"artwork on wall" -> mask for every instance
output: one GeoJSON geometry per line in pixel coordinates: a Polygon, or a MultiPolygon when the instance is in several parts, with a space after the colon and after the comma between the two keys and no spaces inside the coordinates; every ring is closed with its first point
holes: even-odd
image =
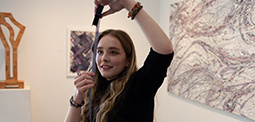
{"type": "Polygon", "coordinates": [[[77,72],[82,71],[86,71],[91,63],[91,58],[92,54],[91,49],[91,45],[92,45],[94,40],[95,32],[91,31],[88,31],[92,29],[73,28],[68,28],[68,36],[67,43],[68,41],[67,48],[68,46],[67,66],[67,76],[75,76],[77,72]]]}
{"type": "Polygon", "coordinates": [[[168,70],[168,92],[195,101],[223,110],[245,117],[255,120],[255,0],[188,0],[170,5],[170,38],[175,48],[175,56],[168,70]]]}

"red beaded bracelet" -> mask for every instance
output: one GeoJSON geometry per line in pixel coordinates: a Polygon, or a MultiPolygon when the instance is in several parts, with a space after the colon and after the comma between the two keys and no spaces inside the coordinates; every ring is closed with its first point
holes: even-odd
{"type": "Polygon", "coordinates": [[[128,18],[132,17],[131,18],[131,20],[133,20],[137,14],[143,7],[140,2],[137,2],[131,10],[128,15],[128,18]]]}

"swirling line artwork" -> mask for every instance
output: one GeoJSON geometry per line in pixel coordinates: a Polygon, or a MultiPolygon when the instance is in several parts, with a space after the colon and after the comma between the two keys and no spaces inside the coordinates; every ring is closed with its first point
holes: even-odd
{"type": "Polygon", "coordinates": [[[170,5],[170,25],[169,27],[170,37],[175,49],[175,55],[171,65],[168,70],[168,92],[198,102],[223,110],[255,120],[255,0],[188,0],[170,5]]]}

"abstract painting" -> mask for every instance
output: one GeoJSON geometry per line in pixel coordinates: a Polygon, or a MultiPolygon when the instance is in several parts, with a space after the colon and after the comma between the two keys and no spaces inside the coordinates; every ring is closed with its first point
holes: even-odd
{"type": "Polygon", "coordinates": [[[255,120],[255,0],[188,0],[170,5],[170,24],[169,28],[170,38],[174,46],[175,55],[171,65],[168,70],[168,92],[198,102],[226,111],[255,120]]]}
{"type": "Polygon", "coordinates": [[[82,71],[86,71],[91,63],[91,59],[92,55],[91,46],[94,40],[95,33],[91,31],[69,29],[68,32],[68,66],[68,70],[67,72],[68,76],[75,76],[76,74],[76,72],[82,71]]]}

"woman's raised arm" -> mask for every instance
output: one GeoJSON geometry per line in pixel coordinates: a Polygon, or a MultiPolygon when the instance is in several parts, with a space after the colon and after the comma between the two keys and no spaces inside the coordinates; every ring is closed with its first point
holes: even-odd
{"type": "MultiPolygon", "coordinates": [[[[169,54],[173,52],[172,42],[171,44],[171,42],[167,36],[161,28],[147,13],[144,9],[140,9],[139,11],[134,18],[134,19],[140,27],[147,39],[151,46],[152,46],[153,50],[161,54],[169,54]]],[[[134,0],[95,0],[95,3],[96,7],[94,8],[97,8],[97,5],[101,4],[102,5],[109,5],[110,7],[111,8],[107,11],[103,13],[102,17],[112,14],[121,10],[124,8],[129,12],[130,12],[137,2],[134,0]]]]}

